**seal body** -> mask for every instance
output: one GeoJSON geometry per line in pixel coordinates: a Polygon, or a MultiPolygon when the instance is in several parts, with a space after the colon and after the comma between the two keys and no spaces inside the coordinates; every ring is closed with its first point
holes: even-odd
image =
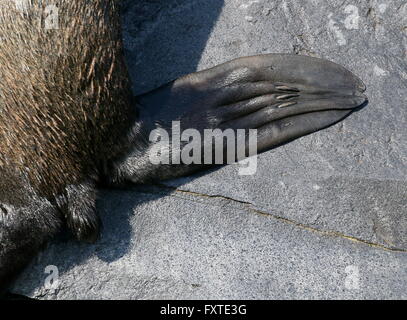
{"type": "Polygon", "coordinates": [[[119,16],[119,2],[109,0],[41,1],[37,0],[26,2],[26,6],[16,6],[16,1],[6,0],[0,3],[0,218],[0,287],[4,287],[44,243],[65,225],[71,229],[78,239],[94,241],[97,236],[99,223],[95,208],[96,193],[95,184],[107,161],[125,154],[125,142],[137,116],[123,55],[119,16]],[[47,20],[53,13],[57,18],[57,24],[48,29],[47,20]]]}
{"type": "Polygon", "coordinates": [[[65,186],[79,184],[86,180],[90,175],[97,175],[100,168],[106,160],[117,156],[124,151],[118,145],[135,120],[136,111],[133,107],[129,80],[124,62],[119,22],[118,1],[96,0],[87,5],[84,1],[54,1],[52,6],[58,10],[58,29],[47,29],[44,20],[47,5],[45,1],[36,1],[28,8],[17,9],[11,0],[1,4],[0,29],[1,35],[0,66],[0,111],[0,177],[12,167],[15,172],[6,174],[13,176],[20,175],[28,177],[30,183],[40,196],[53,197],[64,192],[65,186]]]}
{"type": "Polygon", "coordinates": [[[81,0],[29,1],[26,7],[17,7],[13,0],[2,0],[0,7],[0,290],[4,289],[45,243],[64,227],[68,227],[79,240],[96,241],[99,231],[99,219],[96,211],[97,185],[101,183],[114,187],[125,181],[140,183],[178,177],[206,167],[192,164],[160,165],[150,163],[148,154],[155,142],[149,142],[149,133],[156,128],[170,128],[172,121],[179,121],[182,129],[194,128],[201,133],[206,129],[258,129],[257,149],[261,152],[331,125],[345,118],[366,101],[363,82],[345,68],[325,60],[295,55],[271,54],[236,59],[210,69],[187,75],[140,96],[134,98],[123,54],[119,13],[119,0],[81,0]],[[47,17],[53,12],[58,14],[57,28],[46,28],[47,17]]]}

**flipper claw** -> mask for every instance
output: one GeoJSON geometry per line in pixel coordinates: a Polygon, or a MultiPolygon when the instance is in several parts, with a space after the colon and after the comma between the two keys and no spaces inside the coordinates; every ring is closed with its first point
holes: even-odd
{"type": "Polygon", "coordinates": [[[287,100],[301,96],[297,94],[288,94],[286,95],[282,95],[277,97],[277,100],[287,100]]]}

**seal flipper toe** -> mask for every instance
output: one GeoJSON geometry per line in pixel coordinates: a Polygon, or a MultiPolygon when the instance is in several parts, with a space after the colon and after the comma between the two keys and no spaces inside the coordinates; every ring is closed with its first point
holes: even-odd
{"type": "Polygon", "coordinates": [[[300,55],[284,54],[267,54],[256,56],[248,57],[237,59],[237,64],[242,65],[246,65],[251,64],[257,70],[258,80],[266,80],[274,82],[296,83],[298,85],[327,89],[335,91],[343,90],[364,92],[366,87],[362,80],[351,72],[342,66],[333,62],[323,59],[300,55]]]}
{"type": "Polygon", "coordinates": [[[354,110],[325,110],[327,111],[314,112],[291,116],[266,124],[258,128],[258,136],[257,145],[258,149],[264,151],[286,143],[300,137],[326,128],[342,120],[351,114],[354,110]]]}

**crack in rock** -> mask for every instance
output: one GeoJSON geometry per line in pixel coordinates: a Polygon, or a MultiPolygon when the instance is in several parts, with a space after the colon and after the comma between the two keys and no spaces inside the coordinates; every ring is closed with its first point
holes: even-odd
{"type": "MultiPolygon", "coordinates": [[[[239,200],[229,197],[221,195],[212,195],[191,191],[184,190],[162,184],[155,184],[148,187],[145,186],[136,188],[136,191],[141,193],[160,194],[166,194],[170,192],[169,196],[180,198],[184,200],[200,203],[206,199],[214,199],[222,201],[232,208],[243,210],[277,220],[283,223],[289,224],[307,231],[319,234],[325,236],[340,238],[357,243],[367,245],[374,248],[392,252],[407,253],[407,249],[404,249],[396,247],[390,247],[356,237],[348,235],[332,230],[322,230],[291,219],[290,219],[265,211],[257,209],[255,204],[239,200]],[[191,197],[183,197],[179,195],[186,195],[191,197]],[[201,201],[197,201],[196,197],[201,200],[201,201]]],[[[213,203],[209,204],[213,206],[219,206],[213,203]]]]}

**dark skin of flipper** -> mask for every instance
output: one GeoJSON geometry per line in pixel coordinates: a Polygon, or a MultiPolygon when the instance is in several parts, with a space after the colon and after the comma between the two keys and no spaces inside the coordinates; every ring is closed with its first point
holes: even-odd
{"type": "MultiPolygon", "coordinates": [[[[366,88],[361,80],[342,66],[326,60],[304,56],[285,54],[269,54],[240,58],[206,70],[184,76],[144,95],[137,97],[139,106],[141,127],[147,127],[146,133],[159,126],[170,130],[172,121],[180,121],[181,130],[192,128],[197,129],[203,135],[203,129],[257,129],[257,152],[264,152],[300,137],[328,127],[344,119],[367,102],[367,98],[363,93],[366,88]]],[[[154,182],[186,175],[209,166],[195,164],[189,165],[153,165],[148,159],[151,145],[146,144],[144,152],[136,148],[127,157],[111,166],[116,169],[109,172],[109,177],[114,181],[130,180],[136,183],[154,182]]]]}

